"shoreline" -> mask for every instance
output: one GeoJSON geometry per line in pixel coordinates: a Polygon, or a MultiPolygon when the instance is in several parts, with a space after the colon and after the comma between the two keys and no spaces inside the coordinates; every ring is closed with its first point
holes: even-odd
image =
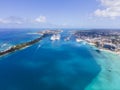
{"type": "Polygon", "coordinates": [[[28,47],[40,41],[48,35],[46,34],[43,35],[36,39],[32,40],[31,41],[20,44],[10,47],[10,48],[3,51],[0,51],[0,56],[3,56],[10,53],[23,49],[28,47]]]}
{"type": "Polygon", "coordinates": [[[90,45],[93,46],[99,50],[102,51],[108,52],[113,54],[118,55],[120,56],[120,52],[112,51],[104,48],[100,48],[96,47],[94,43],[92,43],[86,42],[90,45]]]}
{"type": "Polygon", "coordinates": [[[119,55],[120,57],[120,52],[111,51],[103,48],[104,49],[99,49],[98,47],[99,50],[111,53],[117,55],[119,55]]]}
{"type": "Polygon", "coordinates": [[[100,48],[96,47],[94,43],[88,42],[87,43],[91,46],[95,48],[93,49],[99,49],[97,50],[108,52],[113,54],[118,55],[120,56],[120,52],[112,51],[104,48],[100,48]]]}

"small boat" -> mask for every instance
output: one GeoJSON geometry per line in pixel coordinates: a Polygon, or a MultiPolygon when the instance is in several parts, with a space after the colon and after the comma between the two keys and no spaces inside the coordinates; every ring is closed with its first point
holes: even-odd
{"type": "Polygon", "coordinates": [[[96,51],[96,52],[100,53],[101,52],[98,48],[96,51]]]}
{"type": "Polygon", "coordinates": [[[67,37],[63,40],[65,41],[69,41],[70,39],[70,37],[67,37]]]}
{"type": "Polygon", "coordinates": [[[81,42],[82,40],[80,38],[76,38],[76,42],[81,42]]]}
{"type": "Polygon", "coordinates": [[[1,48],[7,46],[7,44],[5,43],[0,46],[1,48]]]}
{"type": "Polygon", "coordinates": [[[50,40],[55,41],[56,40],[60,40],[61,37],[60,34],[53,34],[55,35],[51,36],[50,40]]]}
{"type": "Polygon", "coordinates": [[[41,46],[41,45],[42,44],[38,45],[38,48],[42,47],[41,46]]]}

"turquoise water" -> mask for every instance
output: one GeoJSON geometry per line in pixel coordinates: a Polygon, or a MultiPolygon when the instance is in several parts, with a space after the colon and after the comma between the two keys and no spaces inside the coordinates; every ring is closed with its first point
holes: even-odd
{"type": "MultiPolygon", "coordinates": [[[[119,63],[118,57],[108,53],[103,52],[99,53],[95,51],[95,49],[88,45],[84,43],[77,43],[72,40],[73,41],[66,42],[62,40],[53,42],[50,41],[48,37],[40,42],[34,45],[22,50],[7,55],[0,58],[0,90],[104,90],[108,90],[119,89],[119,78],[117,80],[116,77],[119,77],[119,71],[119,66],[118,61],[119,63]],[[114,88],[114,83],[116,83],[116,85],[114,88]],[[115,63],[114,59],[116,59],[115,63]],[[108,84],[112,86],[108,86],[108,85],[108,84]],[[118,67],[115,66],[117,65],[118,67]]],[[[30,35],[27,33],[31,32],[34,32],[34,30],[19,30],[21,31],[15,30],[1,30],[0,33],[0,42],[4,49],[10,46],[36,38],[39,35],[30,35]],[[2,45],[6,42],[6,46],[2,45]]]]}
{"type": "Polygon", "coordinates": [[[94,55],[96,55],[96,59],[97,63],[101,66],[101,71],[97,77],[95,78],[94,79],[90,85],[85,89],[87,90],[120,90],[120,83],[119,85],[120,81],[120,56],[116,55],[112,53],[106,52],[101,52],[101,54],[96,54],[93,52],[94,55]]]}

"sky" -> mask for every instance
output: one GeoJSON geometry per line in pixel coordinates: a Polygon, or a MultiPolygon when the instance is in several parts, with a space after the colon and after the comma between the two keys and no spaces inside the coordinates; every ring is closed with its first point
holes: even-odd
{"type": "Polygon", "coordinates": [[[0,28],[120,28],[120,0],[0,0],[0,28]]]}

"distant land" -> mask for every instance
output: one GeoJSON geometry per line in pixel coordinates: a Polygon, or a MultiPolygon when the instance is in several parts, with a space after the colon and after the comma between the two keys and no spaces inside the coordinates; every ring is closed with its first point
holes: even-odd
{"type": "MultiPolygon", "coordinates": [[[[104,50],[108,50],[112,52],[116,52],[115,53],[120,55],[120,29],[95,29],[83,30],[75,29],[71,29],[68,31],[72,32],[72,37],[75,37],[76,42],[83,42],[83,41],[88,43],[92,45],[97,47],[98,48],[102,50],[102,49],[104,50]]],[[[9,48],[9,49],[2,51],[0,51],[0,56],[3,55],[16,51],[31,45],[38,42],[43,38],[50,35],[54,35],[59,34],[65,30],[62,31],[62,30],[51,29],[53,30],[45,30],[47,29],[43,30],[43,29],[39,31],[41,32],[35,32],[42,35],[43,36],[40,36],[40,38],[35,39],[29,42],[23,43],[9,48]]],[[[66,39],[65,37],[65,40],[70,40],[70,38],[68,35],[66,39]]],[[[53,40],[56,40],[56,36],[55,36],[53,40]]]]}

